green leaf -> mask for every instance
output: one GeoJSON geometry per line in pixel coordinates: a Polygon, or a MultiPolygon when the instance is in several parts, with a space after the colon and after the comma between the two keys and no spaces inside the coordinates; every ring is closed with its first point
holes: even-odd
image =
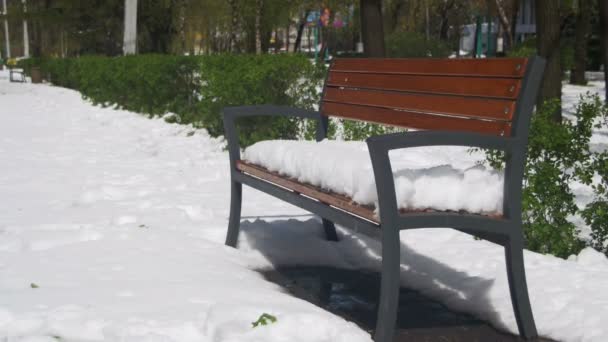
{"type": "Polygon", "coordinates": [[[263,313],[258,319],[257,321],[251,323],[253,328],[260,326],[258,325],[268,325],[268,324],[277,322],[277,318],[276,317],[272,315],[267,313],[263,313]]]}

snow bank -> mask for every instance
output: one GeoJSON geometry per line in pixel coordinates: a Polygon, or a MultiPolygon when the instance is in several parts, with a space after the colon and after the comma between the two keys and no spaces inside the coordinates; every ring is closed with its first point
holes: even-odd
{"type": "MultiPolygon", "coordinates": [[[[484,157],[480,154],[469,155],[467,147],[443,146],[436,146],[396,150],[390,153],[398,204],[400,208],[410,209],[463,210],[472,213],[502,213],[503,174],[477,164],[484,157]]],[[[307,141],[272,140],[259,142],[244,150],[243,159],[276,172],[325,189],[349,196],[357,203],[367,205],[376,205],[378,198],[369,153],[365,142],[350,142],[325,140],[321,142],[307,141]]]]}

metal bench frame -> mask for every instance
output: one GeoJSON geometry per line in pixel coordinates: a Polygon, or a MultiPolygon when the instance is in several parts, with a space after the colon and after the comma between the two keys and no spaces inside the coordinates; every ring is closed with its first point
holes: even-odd
{"type": "Polygon", "coordinates": [[[240,118],[254,116],[285,116],[317,120],[316,140],[320,141],[327,136],[328,118],[319,112],[281,106],[268,105],[233,107],[224,108],[223,113],[225,133],[228,143],[231,173],[231,204],[226,244],[236,248],[241,217],[242,183],[320,216],[328,239],[338,241],[334,223],[366,235],[378,238],[382,244],[381,287],[374,341],[379,342],[392,341],[396,322],[400,281],[400,230],[422,228],[447,227],[471,234],[498,244],[504,247],[511,299],[520,335],[527,339],[538,337],[528,295],[523,256],[524,244],[522,226],[522,186],[530,121],[546,62],[538,57],[531,57],[528,62],[517,104],[511,136],[491,136],[477,133],[438,131],[420,131],[390,134],[370,137],[366,140],[371,158],[379,200],[380,224],[374,223],[243,172],[237,169],[237,162],[240,158],[240,149],[235,121],[240,118]],[[502,150],[506,155],[503,212],[503,218],[447,212],[402,213],[398,210],[392,170],[388,152],[395,149],[438,145],[466,146],[502,150]]]}
{"type": "Polygon", "coordinates": [[[21,70],[9,69],[9,81],[11,82],[15,82],[26,83],[26,78],[24,70],[21,70]],[[19,80],[14,77],[15,74],[20,75],[20,79],[19,80]]]}

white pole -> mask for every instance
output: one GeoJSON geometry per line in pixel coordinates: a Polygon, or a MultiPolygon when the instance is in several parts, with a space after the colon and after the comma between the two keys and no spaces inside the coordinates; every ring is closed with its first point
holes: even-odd
{"type": "Polygon", "coordinates": [[[136,54],[137,44],[137,0],[125,0],[125,6],[124,29],[124,36],[123,51],[124,55],[132,54],[136,54]]]}
{"type": "MultiPolygon", "coordinates": [[[[6,59],[11,58],[10,44],[9,33],[8,21],[5,16],[4,25],[5,37],[6,59]]],[[[3,12],[6,17],[7,14],[7,9],[6,0],[3,0],[3,12]]]]}
{"type": "MultiPolygon", "coordinates": [[[[30,53],[29,52],[29,41],[28,28],[27,21],[25,18],[23,21],[23,28],[24,48],[24,56],[25,58],[29,58],[30,53]]],[[[27,13],[27,7],[26,0],[23,0],[23,8],[24,14],[27,13]]]]}

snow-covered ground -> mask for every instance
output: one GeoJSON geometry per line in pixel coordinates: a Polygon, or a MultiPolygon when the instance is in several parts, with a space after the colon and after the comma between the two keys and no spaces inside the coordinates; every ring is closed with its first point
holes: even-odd
{"type": "MultiPolygon", "coordinates": [[[[239,250],[222,246],[228,217],[229,189],[228,159],[222,140],[210,138],[205,132],[124,111],[95,107],[82,100],[78,92],[50,86],[8,83],[7,73],[0,73],[0,341],[370,341],[369,335],[351,323],[286,294],[279,287],[264,280],[254,269],[287,264],[316,264],[350,268],[379,269],[379,243],[340,229],[340,243],[325,242],[319,221],[307,213],[261,193],[245,188],[242,231],[239,250]],[[278,317],[277,323],[255,328],[250,324],[265,312],[278,317]]],[[[500,329],[517,332],[509,296],[502,248],[448,229],[406,231],[402,234],[402,283],[445,303],[451,308],[476,314],[500,329]]],[[[531,301],[540,334],[562,341],[605,341],[608,337],[608,258],[591,250],[584,250],[580,255],[567,260],[526,252],[526,263],[531,301]]],[[[577,91],[599,89],[599,84],[585,88],[568,87],[566,99],[577,91]]]]}

